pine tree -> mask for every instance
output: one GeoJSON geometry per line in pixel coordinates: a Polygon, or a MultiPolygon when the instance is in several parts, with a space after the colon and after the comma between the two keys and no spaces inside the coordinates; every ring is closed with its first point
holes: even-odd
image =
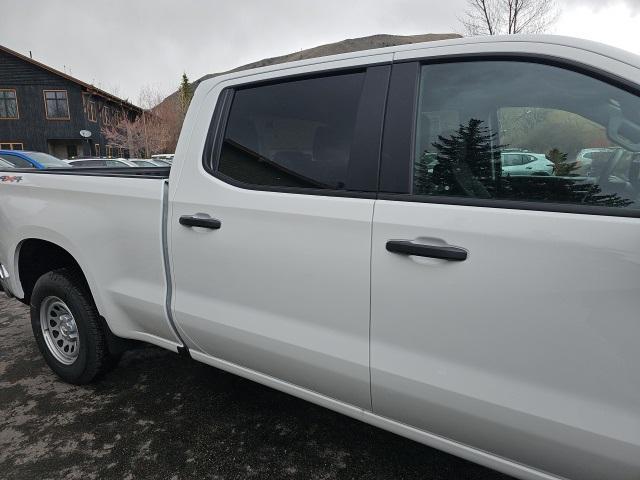
{"type": "Polygon", "coordinates": [[[432,144],[437,150],[438,163],[434,170],[434,180],[436,189],[440,194],[482,197],[491,197],[489,190],[495,190],[495,181],[501,177],[500,156],[501,146],[494,146],[497,133],[491,133],[489,129],[483,125],[483,121],[471,118],[467,125],[461,124],[456,132],[448,137],[438,136],[439,141],[432,144]]]}
{"type": "Polygon", "coordinates": [[[186,114],[193,95],[193,91],[186,73],[183,73],[179,89],[179,95],[180,107],[183,114],[186,114]]]}
{"type": "Polygon", "coordinates": [[[413,179],[414,177],[413,193],[417,195],[427,195],[431,193],[432,182],[431,177],[431,171],[434,167],[434,154],[426,151],[421,155],[417,160],[414,166],[414,170],[413,179]]]}

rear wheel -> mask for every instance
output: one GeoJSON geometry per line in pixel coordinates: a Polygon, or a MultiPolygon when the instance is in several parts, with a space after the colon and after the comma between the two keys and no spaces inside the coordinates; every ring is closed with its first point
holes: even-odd
{"type": "Polygon", "coordinates": [[[61,269],[42,275],[36,283],[31,298],[31,319],[32,329],[39,349],[50,368],[62,379],[73,384],[85,384],[110,370],[117,363],[118,357],[111,354],[108,348],[108,336],[112,334],[103,328],[100,318],[92,298],[80,276],[68,269],[61,269]]]}

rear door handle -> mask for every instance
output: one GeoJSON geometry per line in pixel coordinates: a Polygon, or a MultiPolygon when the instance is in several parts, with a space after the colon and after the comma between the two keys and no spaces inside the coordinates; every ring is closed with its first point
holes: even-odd
{"type": "Polygon", "coordinates": [[[439,246],[418,244],[405,240],[391,240],[386,243],[386,250],[393,253],[441,259],[453,261],[463,261],[467,259],[467,251],[463,248],[452,246],[439,246]]]}
{"type": "Polygon", "coordinates": [[[221,222],[220,220],[208,217],[200,217],[192,215],[186,215],[179,218],[179,223],[184,226],[189,227],[198,227],[212,229],[221,229],[221,222]]]}

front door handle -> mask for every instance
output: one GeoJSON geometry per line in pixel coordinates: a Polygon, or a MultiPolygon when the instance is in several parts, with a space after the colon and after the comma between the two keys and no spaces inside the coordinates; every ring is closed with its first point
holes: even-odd
{"type": "Polygon", "coordinates": [[[418,244],[405,240],[391,240],[386,243],[386,250],[393,253],[441,259],[453,261],[463,261],[467,259],[467,251],[463,248],[452,246],[439,246],[418,244]]]}
{"type": "Polygon", "coordinates": [[[189,227],[198,227],[212,229],[221,229],[221,222],[220,220],[208,217],[200,217],[192,215],[186,215],[179,218],[179,223],[184,226],[189,227]]]}

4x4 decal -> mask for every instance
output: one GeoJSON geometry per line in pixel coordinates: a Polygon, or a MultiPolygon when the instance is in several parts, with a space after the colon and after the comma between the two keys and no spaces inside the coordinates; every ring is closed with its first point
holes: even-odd
{"type": "Polygon", "coordinates": [[[0,176],[0,182],[7,183],[18,183],[22,181],[23,177],[21,176],[0,176]]]}

